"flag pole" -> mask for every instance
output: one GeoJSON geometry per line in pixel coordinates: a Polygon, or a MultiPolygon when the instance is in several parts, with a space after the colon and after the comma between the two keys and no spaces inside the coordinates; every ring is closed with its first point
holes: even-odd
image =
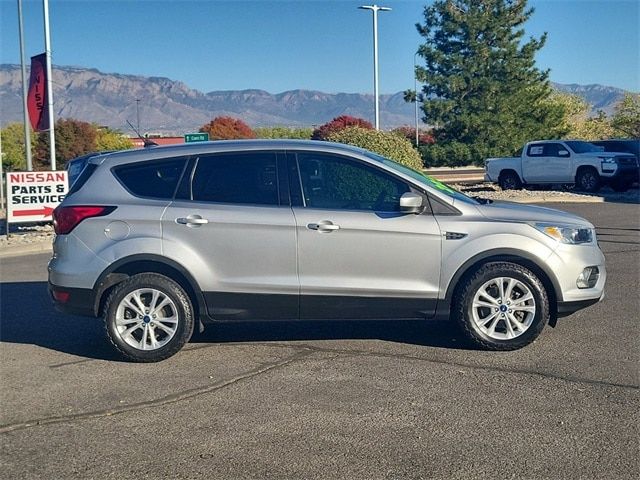
{"type": "Polygon", "coordinates": [[[26,159],[27,172],[33,170],[32,164],[31,143],[31,135],[28,115],[27,98],[27,82],[24,52],[23,16],[22,9],[22,0],[17,0],[18,7],[19,27],[20,57],[21,62],[23,103],[24,121],[24,136],[26,159]]]}
{"type": "Polygon", "coordinates": [[[47,95],[50,147],[51,171],[56,170],[55,141],[53,104],[52,87],[51,44],[50,43],[49,14],[49,4],[48,0],[43,0],[44,26],[45,46],[47,77],[47,95]]]}

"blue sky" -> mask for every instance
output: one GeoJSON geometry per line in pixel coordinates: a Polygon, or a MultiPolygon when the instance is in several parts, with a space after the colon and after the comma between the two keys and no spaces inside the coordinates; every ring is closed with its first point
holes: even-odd
{"type": "MultiPolygon", "coordinates": [[[[304,0],[286,1],[94,1],[90,0],[74,1],[50,0],[53,64],[96,68],[104,72],[168,77],[203,91],[256,88],[275,93],[298,88],[335,92],[370,92],[372,88],[372,14],[356,7],[370,2],[304,0]]],[[[549,35],[547,44],[537,57],[538,67],[551,69],[551,80],[563,83],[596,83],[640,91],[639,38],[640,2],[633,0],[548,0],[529,2],[537,10],[526,26],[527,34],[537,36],[546,30],[549,35]]],[[[392,93],[413,87],[413,54],[421,40],[413,24],[421,21],[423,8],[430,0],[377,2],[394,10],[379,14],[380,87],[381,93],[392,93]]],[[[19,57],[16,0],[0,0],[0,63],[19,63],[19,57]]],[[[26,57],[44,51],[41,0],[24,0],[26,57]]]]}

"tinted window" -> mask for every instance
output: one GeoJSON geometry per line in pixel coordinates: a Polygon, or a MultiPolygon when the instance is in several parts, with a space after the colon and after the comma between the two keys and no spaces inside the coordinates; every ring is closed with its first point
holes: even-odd
{"type": "Polygon", "coordinates": [[[113,168],[116,176],[125,187],[132,193],[137,196],[154,198],[169,199],[173,197],[181,174],[186,163],[184,158],[159,160],[125,165],[113,168]]]}
{"type": "Polygon", "coordinates": [[[530,157],[540,157],[544,155],[544,145],[536,144],[532,145],[530,145],[527,150],[527,155],[530,157]]]}
{"type": "Polygon", "coordinates": [[[297,155],[306,206],[316,208],[381,211],[399,211],[399,199],[402,194],[410,191],[407,184],[383,172],[359,162],[330,154],[301,153],[297,155]]]}
{"type": "Polygon", "coordinates": [[[566,141],[567,145],[576,153],[585,153],[602,151],[602,148],[599,147],[588,142],[582,141],[566,141]]]}
{"type": "MultiPolygon", "coordinates": [[[[561,144],[551,143],[549,144],[545,144],[544,147],[544,153],[543,155],[547,157],[560,157],[559,151],[567,151],[565,147],[561,144]]],[[[567,155],[565,154],[565,156],[569,156],[567,155]]]]}
{"type": "Polygon", "coordinates": [[[279,205],[276,154],[271,152],[242,152],[219,154],[201,157],[198,161],[192,184],[193,200],[198,201],[241,204],[279,205]]]}
{"type": "Polygon", "coordinates": [[[82,170],[79,176],[73,181],[69,177],[69,183],[71,187],[66,195],[67,197],[76,192],[83,186],[97,168],[97,165],[93,164],[86,164],[82,170]]]}

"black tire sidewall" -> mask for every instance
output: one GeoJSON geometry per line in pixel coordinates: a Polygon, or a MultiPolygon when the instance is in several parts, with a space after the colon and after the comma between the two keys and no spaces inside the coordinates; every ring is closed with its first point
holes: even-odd
{"type": "Polygon", "coordinates": [[[588,169],[580,172],[578,175],[576,183],[579,189],[586,192],[595,192],[599,189],[600,183],[600,179],[598,173],[592,169],[588,169]],[[584,180],[588,175],[592,175],[595,180],[594,186],[584,186],[584,180]]]}
{"type": "Polygon", "coordinates": [[[483,266],[467,279],[455,300],[456,318],[463,330],[472,342],[478,346],[494,350],[512,350],[524,347],[534,341],[540,334],[549,319],[549,302],[545,287],[533,272],[519,265],[508,263],[490,263],[483,266]],[[515,338],[507,340],[494,339],[488,336],[477,328],[472,318],[472,305],[474,296],[480,287],[488,281],[500,277],[509,277],[520,281],[526,285],[534,297],[536,308],[536,313],[530,327],[522,334],[515,338]]]}
{"type": "Polygon", "coordinates": [[[107,335],[112,344],[128,359],[138,362],[154,362],[166,359],[179,351],[190,338],[194,330],[193,309],[190,299],[181,286],[167,277],[157,274],[138,274],[117,285],[110,295],[106,303],[103,317],[107,335]],[[137,349],[127,344],[116,331],[115,321],[117,309],[120,303],[130,292],[142,288],[153,288],[160,291],[171,299],[176,306],[179,319],[175,335],[167,344],[155,350],[145,351],[137,349]]]}

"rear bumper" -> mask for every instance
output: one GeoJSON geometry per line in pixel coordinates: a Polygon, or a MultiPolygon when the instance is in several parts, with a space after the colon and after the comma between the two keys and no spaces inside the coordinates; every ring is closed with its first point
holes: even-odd
{"type": "Polygon", "coordinates": [[[49,295],[53,302],[55,309],[63,313],[85,316],[95,317],[95,292],[91,289],[87,289],[63,287],[55,285],[49,282],[48,287],[49,295]]]}

